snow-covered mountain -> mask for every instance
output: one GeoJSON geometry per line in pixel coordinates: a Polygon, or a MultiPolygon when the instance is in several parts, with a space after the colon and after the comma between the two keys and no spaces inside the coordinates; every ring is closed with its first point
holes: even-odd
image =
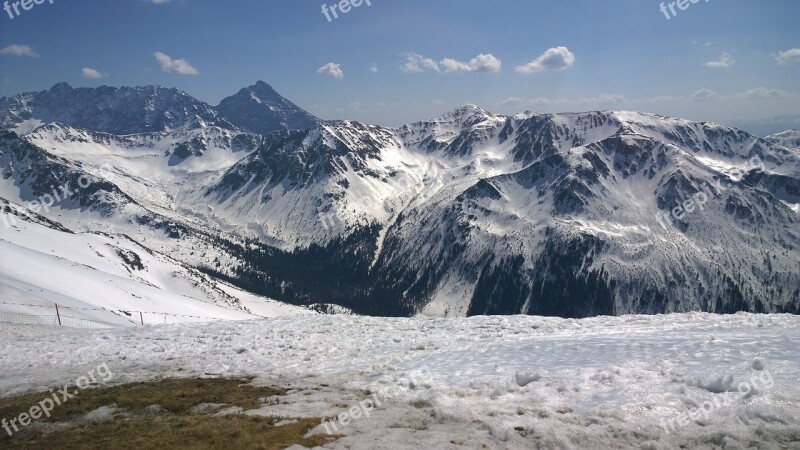
{"type": "Polygon", "coordinates": [[[0,165],[4,182],[0,184],[0,294],[0,314],[42,315],[56,302],[71,319],[96,321],[112,324],[183,322],[221,319],[230,320],[315,313],[310,309],[293,306],[249,293],[218,278],[202,273],[203,265],[181,262],[171,256],[160,241],[180,239],[189,253],[202,252],[212,263],[219,260],[210,256],[214,248],[202,242],[209,237],[189,220],[172,221],[165,197],[151,198],[153,182],[164,182],[158,175],[169,177],[167,167],[182,166],[177,172],[197,175],[230,163],[225,156],[247,151],[260,138],[215,128],[163,134],[147,134],[122,137],[53,124],[38,128],[29,138],[49,136],[52,151],[71,156],[65,158],[29,143],[11,131],[0,130],[0,165]],[[194,154],[178,158],[177,153],[192,143],[194,154]],[[136,170],[149,174],[149,180],[129,175],[136,170]],[[120,311],[144,311],[144,315],[124,314],[120,311]],[[196,161],[201,155],[206,157],[202,164],[196,161]],[[73,147],[73,142],[89,145],[73,147]]]}
{"type": "MultiPolygon", "coordinates": [[[[46,217],[71,230],[105,231],[107,227],[180,262],[259,294],[296,304],[335,303],[359,313],[401,315],[535,314],[569,316],[702,310],[716,312],[800,312],[800,151],[729,127],[644,113],[611,111],[565,114],[495,115],[471,104],[432,119],[393,129],[350,121],[319,123],[310,128],[257,135],[215,125],[121,137],[57,123],[41,127],[21,137],[7,132],[0,142],[4,174],[0,196],[21,204],[83,172],[103,181],[73,202],[57,202],[46,217]],[[38,155],[49,163],[33,166],[24,155],[38,155]],[[35,180],[38,173],[49,173],[47,181],[35,180]]],[[[272,89],[256,84],[234,96],[244,109],[265,103],[272,89]]]]}
{"type": "Polygon", "coordinates": [[[19,210],[19,206],[0,199],[0,216],[4,226],[0,228],[0,291],[2,295],[0,314],[6,313],[36,316],[53,313],[53,304],[58,303],[64,317],[119,325],[144,323],[149,324],[222,320],[237,320],[288,315],[314,315],[312,310],[285,304],[253,295],[142,246],[124,234],[100,233],[75,233],[59,227],[37,215],[20,218],[9,212],[19,210]]]}
{"type": "Polygon", "coordinates": [[[222,118],[208,105],[175,88],[165,88],[157,86],[125,87],[73,88],[66,83],[59,83],[45,91],[25,93],[10,97],[0,98],[0,127],[26,132],[39,125],[58,122],[92,130],[123,135],[128,134],[197,128],[208,125],[216,125],[233,128],[229,122],[222,118]]]}
{"type": "Polygon", "coordinates": [[[242,89],[236,94],[222,100],[220,104],[215,107],[216,111],[236,126],[242,129],[261,134],[267,134],[275,131],[310,128],[320,123],[321,120],[302,109],[276,92],[271,86],[261,80],[255,84],[242,89]]]}
{"type": "Polygon", "coordinates": [[[800,148],[800,131],[796,130],[788,130],[786,131],[769,136],[766,139],[771,142],[789,147],[796,148],[800,148]]]}
{"type": "Polygon", "coordinates": [[[0,97],[0,127],[26,133],[41,125],[56,122],[90,130],[120,135],[194,129],[209,126],[216,126],[233,130],[239,128],[256,133],[267,134],[274,131],[311,128],[322,121],[283,97],[262,80],[254,85],[244,88],[234,95],[225,99],[215,108],[175,88],[166,88],[158,86],[126,87],[73,88],[66,83],[58,83],[47,91],[25,93],[10,97],[0,97]]]}

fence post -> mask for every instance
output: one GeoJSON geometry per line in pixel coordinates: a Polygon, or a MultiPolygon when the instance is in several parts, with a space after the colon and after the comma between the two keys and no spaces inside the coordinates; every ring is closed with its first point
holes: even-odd
{"type": "Polygon", "coordinates": [[[58,305],[56,302],[55,305],[57,316],[59,326],[62,326],[58,305]]]}
{"type": "Polygon", "coordinates": [[[140,319],[142,327],[144,325],[143,322],[143,318],[141,310],[140,313],[140,319]]]}
{"type": "Polygon", "coordinates": [[[164,313],[164,322],[166,325],[167,321],[167,313],[164,313]]]}

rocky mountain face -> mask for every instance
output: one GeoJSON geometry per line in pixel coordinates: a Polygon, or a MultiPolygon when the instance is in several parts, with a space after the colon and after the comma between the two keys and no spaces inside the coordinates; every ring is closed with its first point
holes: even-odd
{"type": "Polygon", "coordinates": [[[56,122],[80,128],[119,135],[187,130],[212,126],[236,130],[240,129],[257,134],[266,134],[276,131],[312,128],[322,121],[283,97],[262,80],[254,85],[244,88],[234,95],[224,99],[217,107],[213,107],[177,89],[154,86],[116,88],[105,86],[98,88],[73,88],[65,83],[60,83],[45,91],[25,93],[11,97],[0,98],[0,127],[25,133],[41,125],[56,122]]]}
{"type": "Polygon", "coordinates": [[[800,131],[796,130],[788,130],[783,132],[768,136],[766,139],[770,142],[780,145],[782,145],[793,148],[800,148],[800,131]]]}
{"type": "Polygon", "coordinates": [[[276,131],[304,129],[311,128],[320,123],[321,120],[310,114],[279,94],[269,85],[261,80],[255,84],[242,89],[236,94],[223,100],[215,109],[221,115],[239,128],[258,134],[268,134],[276,131]]]}
{"type": "Polygon", "coordinates": [[[277,107],[268,85],[258,83],[233,96],[224,116],[235,127],[202,126],[124,136],[60,124],[42,127],[21,137],[7,130],[0,141],[3,176],[0,196],[18,204],[69,178],[36,182],[36,173],[56,173],[54,167],[71,167],[108,182],[102,197],[89,197],[86,204],[59,204],[46,217],[69,229],[123,233],[144,247],[167,253],[186,264],[257,293],[296,304],[337,304],[359,313],[389,315],[535,314],[580,317],[591,315],[683,311],[800,312],[800,150],[774,138],[766,140],[714,123],[699,123],[651,114],[617,111],[499,116],[471,104],[435,118],[393,129],[350,121],[319,123],[300,129],[280,118],[281,127],[263,135],[245,132],[270,115],[259,104],[281,109],[283,119],[296,113],[293,103],[277,107]],[[42,154],[46,163],[26,160],[25,154],[42,154]]]}
{"type": "Polygon", "coordinates": [[[208,105],[177,89],[154,86],[117,88],[105,86],[97,88],[73,88],[65,83],[60,83],[45,91],[26,93],[0,99],[0,125],[4,128],[18,128],[22,131],[28,131],[39,125],[57,122],[81,128],[120,135],[196,128],[212,125],[230,128],[234,127],[208,105]]]}

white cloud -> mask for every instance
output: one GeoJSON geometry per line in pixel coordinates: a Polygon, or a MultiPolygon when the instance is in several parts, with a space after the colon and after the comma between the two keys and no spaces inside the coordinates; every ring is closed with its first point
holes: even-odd
{"type": "Polygon", "coordinates": [[[508,106],[506,105],[515,106],[519,106],[527,104],[529,100],[524,98],[518,97],[510,97],[498,103],[501,106],[508,106]]]}
{"type": "Polygon", "coordinates": [[[574,106],[591,107],[595,107],[603,105],[608,106],[615,104],[626,103],[630,101],[623,95],[603,93],[594,97],[586,97],[574,99],[562,98],[552,99],[540,97],[527,99],[519,97],[510,97],[500,102],[499,105],[504,106],[514,106],[518,107],[531,106],[553,106],[557,105],[563,107],[574,106]]]}
{"type": "Polygon", "coordinates": [[[145,2],[159,5],[161,4],[165,4],[171,1],[169,0],[144,0],[145,2]]]}
{"type": "Polygon", "coordinates": [[[415,53],[406,54],[406,62],[401,68],[402,71],[408,73],[416,73],[423,72],[426,70],[432,70],[438,72],[440,71],[438,64],[434,60],[415,53]]]}
{"type": "Polygon", "coordinates": [[[406,59],[405,63],[401,66],[401,70],[406,73],[419,73],[427,71],[450,73],[455,72],[477,73],[482,72],[498,72],[502,66],[502,62],[497,58],[491,54],[481,54],[472,59],[467,62],[463,62],[452,58],[444,58],[438,62],[431,58],[415,53],[409,53],[405,55],[406,59]]]}
{"type": "Polygon", "coordinates": [[[596,97],[581,98],[576,101],[577,103],[585,105],[597,105],[619,103],[623,103],[628,101],[623,95],[611,94],[603,93],[596,97]]]}
{"type": "Polygon", "coordinates": [[[198,75],[199,71],[195,68],[185,59],[173,59],[169,56],[161,52],[156,52],[154,55],[160,64],[163,71],[169,73],[175,73],[185,75],[198,75]]]}
{"type": "Polygon", "coordinates": [[[12,44],[0,50],[0,54],[5,55],[10,55],[23,57],[29,57],[38,58],[39,56],[33,49],[33,48],[27,45],[12,44]]]}
{"type": "Polygon", "coordinates": [[[684,101],[686,97],[680,96],[660,96],[656,97],[643,100],[643,102],[677,102],[684,101]]]}
{"type": "Polygon", "coordinates": [[[800,63],[800,48],[793,48],[788,50],[772,55],[775,60],[779,63],[783,65],[788,65],[794,63],[800,63]]]}
{"type": "Polygon", "coordinates": [[[696,101],[704,102],[716,100],[716,99],[720,98],[720,95],[714,91],[707,89],[700,89],[691,95],[691,98],[696,101]]]}
{"type": "Polygon", "coordinates": [[[92,68],[86,67],[82,69],[82,77],[88,79],[101,79],[109,77],[108,73],[105,73],[92,68]]]}
{"type": "Polygon", "coordinates": [[[730,98],[735,99],[762,98],[782,98],[786,99],[795,98],[796,96],[786,91],[775,89],[770,89],[763,87],[757,87],[759,88],[750,89],[746,91],[732,95],[730,98]]]}
{"type": "Polygon", "coordinates": [[[795,101],[797,94],[778,89],[771,89],[763,87],[759,87],[732,94],[722,94],[709,89],[701,89],[688,96],[662,96],[639,99],[628,98],[622,95],[604,93],[593,97],[575,98],[533,98],[511,97],[499,102],[497,105],[521,108],[531,106],[543,106],[555,108],[574,108],[613,109],[619,104],[632,105],[642,105],[649,104],[651,108],[653,103],[680,103],[693,101],[698,102],[719,102],[723,104],[730,104],[767,99],[774,102],[784,100],[795,101]]]}
{"type": "Polygon", "coordinates": [[[379,69],[376,63],[372,63],[372,64],[369,70],[372,73],[378,73],[379,71],[379,69]]]}
{"type": "Polygon", "coordinates": [[[344,73],[340,65],[332,62],[326,64],[318,69],[316,73],[322,74],[326,74],[331,76],[337,79],[344,79],[344,73]]]}
{"type": "Polygon", "coordinates": [[[560,103],[564,104],[569,103],[574,103],[574,101],[566,99],[557,99],[553,100],[546,98],[539,97],[537,98],[529,99],[528,102],[529,104],[538,106],[545,105],[551,105],[556,103],[560,103]]]}
{"type": "Polygon", "coordinates": [[[529,74],[547,71],[563,70],[573,66],[575,62],[575,56],[567,47],[559,46],[561,47],[550,48],[543,54],[530,63],[516,67],[516,71],[523,74],[529,74]]]}
{"type": "Polygon", "coordinates": [[[710,61],[703,64],[705,67],[712,68],[727,68],[732,66],[736,62],[731,55],[727,53],[723,53],[718,60],[710,61]]]}
{"type": "Polygon", "coordinates": [[[446,73],[459,71],[464,72],[498,72],[501,68],[502,64],[500,60],[491,54],[481,54],[466,63],[449,58],[445,58],[440,61],[439,65],[443,68],[446,73]]]}
{"type": "Polygon", "coordinates": [[[798,96],[789,92],[777,89],[771,89],[763,87],[758,87],[741,92],[728,95],[721,95],[714,91],[707,89],[702,89],[692,94],[691,99],[704,102],[721,100],[742,100],[759,98],[764,99],[794,99],[798,96]]]}

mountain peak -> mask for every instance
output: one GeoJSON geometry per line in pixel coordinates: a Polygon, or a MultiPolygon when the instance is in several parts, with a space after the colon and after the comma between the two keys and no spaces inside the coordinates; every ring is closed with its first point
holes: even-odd
{"type": "Polygon", "coordinates": [[[483,108],[474,104],[468,103],[452,111],[461,114],[470,114],[468,115],[477,114],[481,114],[491,116],[492,114],[483,108]]]}
{"type": "Polygon", "coordinates": [[[50,90],[52,92],[60,92],[69,91],[73,90],[72,86],[65,82],[59,82],[52,86],[50,90]]]}
{"type": "Polygon", "coordinates": [[[259,80],[253,85],[249,87],[251,88],[261,90],[269,90],[274,92],[274,89],[267,83],[261,80],[259,80]]]}
{"type": "Polygon", "coordinates": [[[236,94],[222,100],[216,109],[236,126],[258,134],[267,134],[281,130],[310,128],[318,124],[320,120],[282,96],[267,83],[259,80],[253,85],[243,88],[236,94]]]}
{"type": "Polygon", "coordinates": [[[273,99],[280,99],[284,98],[274,90],[271,85],[263,81],[259,80],[254,84],[246,87],[241,90],[240,89],[240,93],[251,93],[256,95],[257,97],[268,100],[273,99]]]}
{"type": "Polygon", "coordinates": [[[476,124],[492,118],[499,117],[474,104],[466,104],[460,107],[443,114],[433,119],[432,121],[440,123],[445,122],[454,122],[458,124],[476,124]]]}

